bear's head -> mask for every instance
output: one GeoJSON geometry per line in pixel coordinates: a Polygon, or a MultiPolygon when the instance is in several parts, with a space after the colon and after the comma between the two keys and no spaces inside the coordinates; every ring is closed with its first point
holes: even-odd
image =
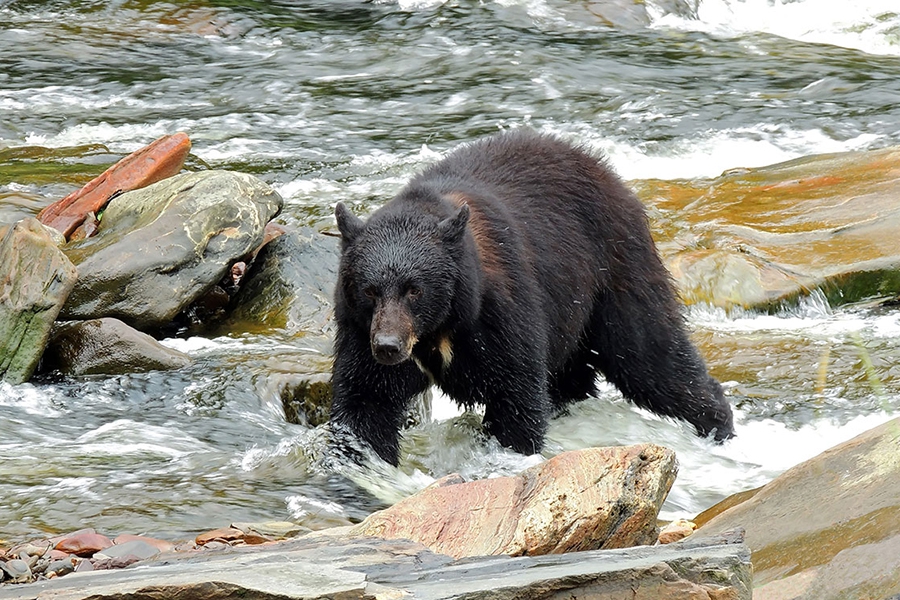
{"type": "Polygon", "coordinates": [[[386,206],[365,222],[354,215],[340,202],[334,210],[342,241],[342,254],[338,285],[349,317],[368,330],[373,357],[383,365],[395,365],[409,359],[417,342],[440,329],[450,318],[459,277],[464,235],[469,216],[468,206],[463,205],[447,217],[442,218],[428,212],[386,206]]]}

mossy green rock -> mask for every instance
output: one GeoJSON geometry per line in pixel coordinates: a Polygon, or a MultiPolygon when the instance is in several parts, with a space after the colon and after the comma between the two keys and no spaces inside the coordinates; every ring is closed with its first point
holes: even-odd
{"type": "Polygon", "coordinates": [[[103,213],[97,236],[65,246],[64,251],[78,267],[78,281],[62,311],[62,317],[70,320],[115,317],[142,331],[167,325],[179,313],[221,280],[233,263],[249,254],[261,244],[266,223],[277,214],[282,205],[281,197],[262,181],[250,175],[225,171],[201,171],[178,175],[142,189],[125,193],[113,199],[103,213]]]}
{"type": "Polygon", "coordinates": [[[76,268],[57,247],[58,239],[34,218],[27,218],[10,227],[0,227],[0,378],[14,384],[25,382],[30,378],[40,359],[55,319],[75,283],[77,275],[76,268]]]}

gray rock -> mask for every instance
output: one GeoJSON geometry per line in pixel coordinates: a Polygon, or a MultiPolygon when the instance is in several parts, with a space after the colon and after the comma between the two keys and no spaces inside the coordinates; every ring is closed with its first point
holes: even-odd
{"type": "Polygon", "coordinates": [[[255,250],[262,242],[265,225],[281,209],[282,199],[268,185],[251,175],[222,171],[202,171],[178,175],[142,189],[125,193],[110,202],[102,217],[98,235],[66,246],[66,253],[78,267],[79,279],[62,311],[64,319],[89,319],[109,316],[116,317],[139,329],[156,328],[167,324],[180,312],[220,281],[233,263],[255,250]]]}
{"type": "Polygon", "coordinates": [[[115,318],[103,318],[84,321],[74,321],[58,323],[53,330],[42,360],[42,370],[57,370],[67,375],[79,376],[93,374],[112,375],[143,371],[176,369],[191,363],[190,357],[182,352],[165,347],[149,335],[136,330],[115,318]]]}
{"type": "Polygon", "coordinates": [[[101,560],[129,556],[134,556],[141,560],[153,557],[160,553],[160,550],[154,546],[142,540],[132,540],[123,543],[114,545],[94,554],[92,558],[101,560]]]}
{"type": "Polygon", "coordinates": [[[0,599],[44,598],[58,600],[109,600],[127,598],[151,599],[176,597],[186,600],[214,598],[315,599],[411,598],[433,600],[472,599],[590,598],[594,600],[611,600],[628,597],[662,600],[684,598],[750,599],[751,573],[748,550],[743,544],[714,539],[679,542],[665,546],[584,552],[536,557],[469,559],[453,563],[449,557],[436,554],[413,542],[313,535],[273,545],[233,548],[226,552],[169,556],[165,563],[144,562],[140,569],[78,573],[58,579],[0,589],[0,599]]]}
{"type": "Polygon", "coordinates": [[[30,566],[25,560],[19,559],[13,559],[4,563],[0,561],[0,567],[5,573],[10,582],[16,583],[21,582],[27,582],[32,580],[33,576],[30,566]]]}
{"type": "Polygon", "coordinates": [[[322,335],[330,322],[333,290],[337,277],[339,254],[339,242],[337,238],[326,236],[311,228],[298,231],[290,231],[263,247],[240,290],[234,298],[235,307],[230,316],[230,321],[250,323],[257,328],[262,325],[274,328],[285,328],[292,332],[303,331],[309,334],[322,335]]]}
{"type": "Polygon", "coordinates": [[[27,218],[10,227],[0,228],[0,378],[14,384],[21,383],[29,379],[37,366],[55,319],[76,281],[76,268],[58,248],[52,233],[35,219],[27,218]]]}

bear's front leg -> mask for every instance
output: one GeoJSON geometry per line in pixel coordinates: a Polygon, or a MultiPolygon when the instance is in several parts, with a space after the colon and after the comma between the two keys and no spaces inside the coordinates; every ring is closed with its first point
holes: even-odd
{"type": "Polygon", "coordinates": [[[363,332],[340,328],[336,337],[332,382],[333,396],[330,421],[339,429],[344,428],[371,447],[382,459],[393,465],[398,465],[400,432],[411,398],[427,389],[428,380],[412,361],[389,366],[378,364],[372,355],[367,335],[363,332]]]}
{"type": "Polygon", "coordinates": [[[461,391],[469,400],[485,406],[483,425],[486,431],[495,437],[504,446],[526,455],[538,453],[542,450],[551,410],[551,402],[548,394],[546,368],[542,350],[536,343],[527,339],[515,339],[508,331],[504,337],[490,336],[476,336],[470,350],[474,359],[464,367],[473,370],[464,377],[468,387],[461,391]]]}

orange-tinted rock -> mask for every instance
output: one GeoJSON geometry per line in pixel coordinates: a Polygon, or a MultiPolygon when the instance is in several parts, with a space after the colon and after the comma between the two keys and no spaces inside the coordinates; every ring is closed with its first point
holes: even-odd
{"type": "Polygon", "coordinates": [[[39,213],[38,218],[41,222],[60,231],[68,238],[82,223],[89,213],[98,213],[107,203],[111,197],[120,192],[139,189],[174,175],[180,171],[191,147],[190,141],[186,133],[177,133],[159,139],[122,159],[83,187],[57,202],[46,207],[39,213]]]}
{"type": "Polygon", "coordinates": [[[678,519],[663,527],[658,537],[658,544],[669,544],[679,541],[692,534],[697,526],[692,522],[681,519],[678,519]]]}
{"type": "Polygon", "coordinates": [[[204,545],[213,541],[232,541],[241,540],[245,534],[241,530],[229,527],[221,528],[200,534],[195,538],[195,542],[199,545],[204,545]]]}
{"type": "Polygon", "coordinates": [[[88,557],[99,551],[112,546],[113,542],[107,537],[101,534],[90,532],[85,532],[65,537],[54,546],[56,550],[83,557],[88,557]]]}
{"type": "Polygon", "coordinates": [[[900,245],[896,242],[900,223],[900,146],[878,150],[813,156],[756,169],[734,169],[717,178],[682,181],[645,180],[633,182],[640,198],[650,205],[656,243],[686,303],[706,303],[722,307],[764,308],[792,301],[819,288],[833,305],[875,298],[890,300],[900,296],[900,245]]]}

